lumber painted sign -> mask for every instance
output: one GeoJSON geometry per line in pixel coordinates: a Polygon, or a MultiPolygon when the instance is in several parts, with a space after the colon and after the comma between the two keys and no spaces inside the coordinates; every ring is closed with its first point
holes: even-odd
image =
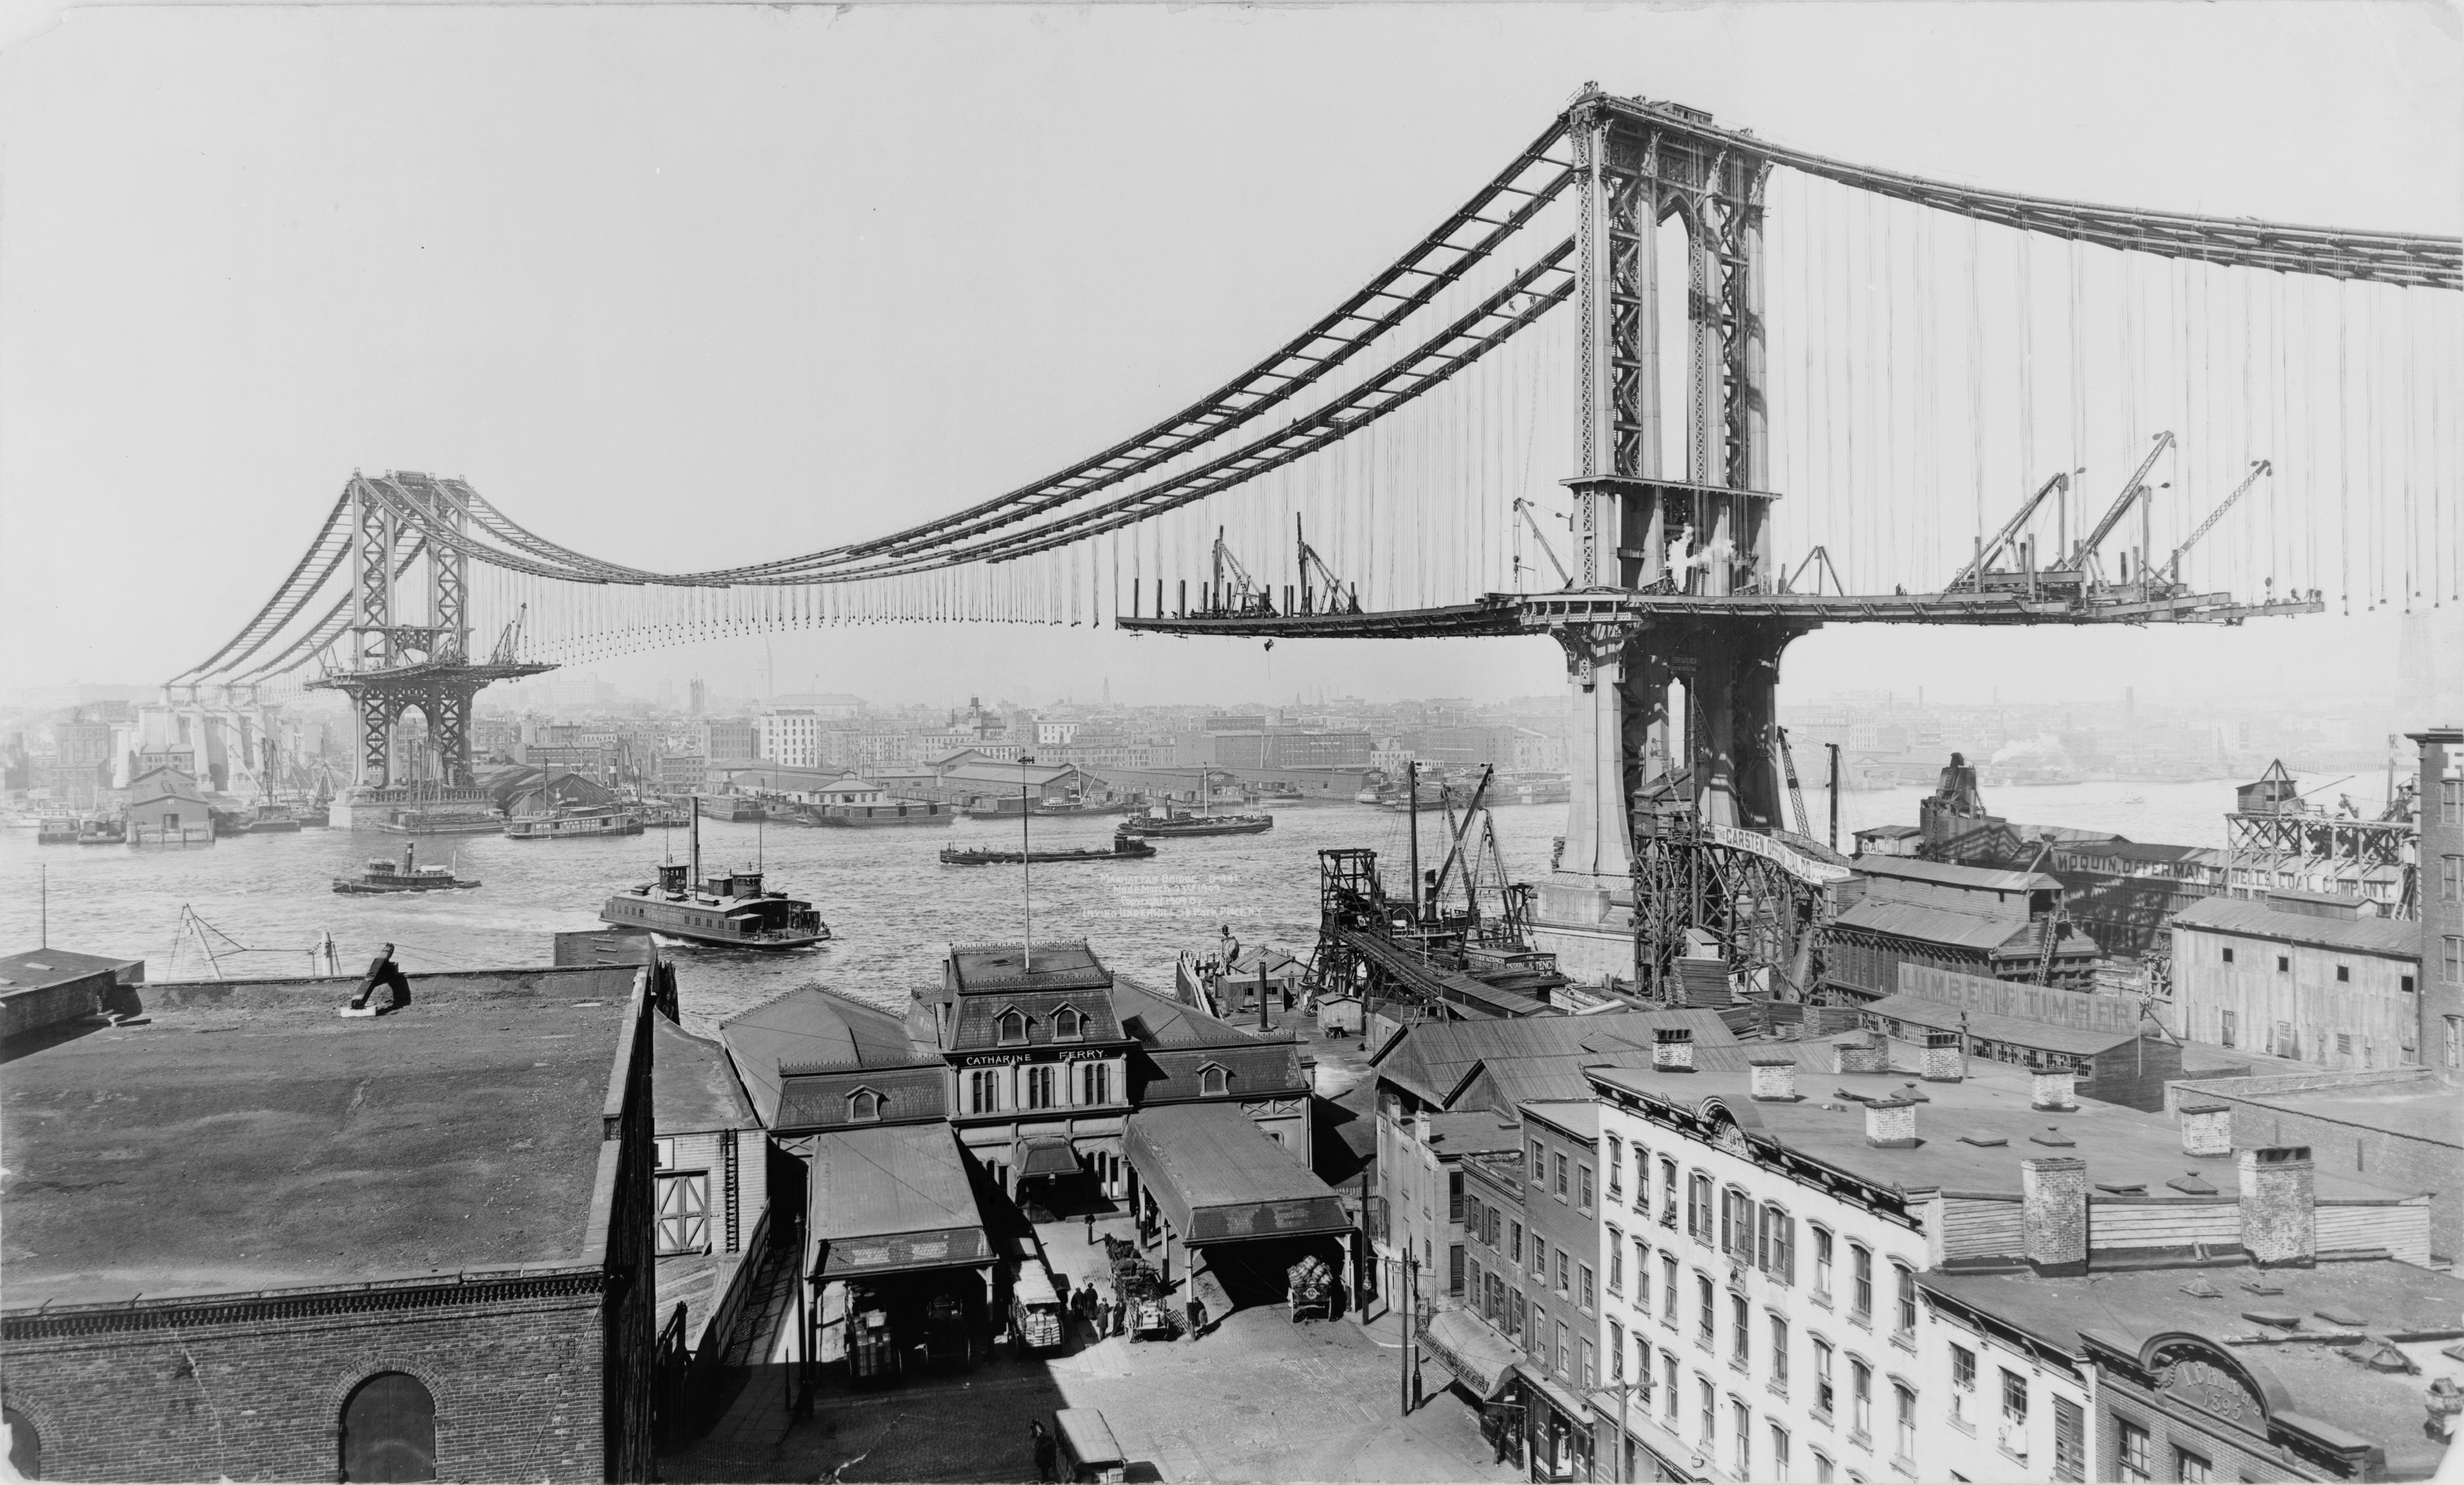
{"type": "Polygon", "coordinates": [[[2133,997],[2102,995],[2020,984],[1958,973],[1903,961],[1898,966],[1899,992],[1974,1012],[1999,1015],[2086,1031],[2137,1035],[2142,1026],[2142,1003],[2133,997]]]}

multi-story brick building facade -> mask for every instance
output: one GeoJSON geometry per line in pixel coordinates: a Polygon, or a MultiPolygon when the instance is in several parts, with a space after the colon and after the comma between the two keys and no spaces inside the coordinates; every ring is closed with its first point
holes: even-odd
{"type": "Polygon", "coordinates": [[[146,985],[138,1027],[93,1027],[11,1062],[3,1162],[12,1173],[0,1328],[0,1392],[17,1449],[49,1479],[533,1477],[557,1480],[644,1479],[651,1474],[653,1028],[639,965],[420,976],[413,1005],[377,1019],[337,1019],[353,980],[146,985]],[[102,1088],[115,1090],[109,1118],[87,1115],[102,1088]]]}
{"type": "Polygon", "coordinates": [[[2447,727],[2409,735],[2419,747],[2420,768],[2417,793],[2421,986],[2419,1009],[2421,1056],[2449,1083],[2464,1083],[2464,730],[2447,727]]]}

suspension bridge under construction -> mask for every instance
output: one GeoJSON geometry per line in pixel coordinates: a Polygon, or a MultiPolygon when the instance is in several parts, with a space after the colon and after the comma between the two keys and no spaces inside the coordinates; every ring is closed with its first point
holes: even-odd
{"type": "Polygon", "coordinates": [[[1529,936],[1573,975],[1662,985],[1690,932],[1797,986],[1819,892],[1837,862],[1785,820],[1773,701],[1788,644],[1825,624],[2152,625],[2454,605],[2464,585],[2454,417],[2464,240],[2032,198],[1850,164],[1766,140],[1689,107],[1585,90],[1445,218],[1346,299],[1213,391],[1066,469],[901,530],[733,568],[662,573],[589,556],[531,531],[465,479],[404,471],[350,475],[292,573],[226,644],[171,681],[175,694],[273,701],[310,686],[343,692],[362,722],[356,801],[392,803],[391,729],[419,710],[447,788],[469,785],[468,714],[479,688],[552,665],[732,635],[877,623],[1012,623],[1249,638],[1548,635],[1564,649],[1575,720],[1567,845],[1530,913],[1529,936]]]}

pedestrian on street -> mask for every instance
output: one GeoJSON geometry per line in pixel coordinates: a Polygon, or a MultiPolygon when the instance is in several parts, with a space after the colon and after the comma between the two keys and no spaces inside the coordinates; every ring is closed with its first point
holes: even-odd
{"type": "Polygon", "coordinates": [[[1202,1300],[1193,1295],[1187,1300],[1185,1308],[1190,1341],[1196,1341],[1206,1321],[1206,1310],[1202,1300]]]}
{"type": "Polygon", "coordinates": [[[1039,1420],[1030,1420],[1031,1440],[1038,1479],[1041,1485],[1050,1485],[1055,1479],[1057,1453],[1055,1441],[1039,1420]]]}
{"type": "Polygon", "coordinates": [[[1086,1214],[1086,1242],[1091,1248],[1094,1242],[1093,1220],[1093,1215],[1091,1210],[1086,1214]]]}

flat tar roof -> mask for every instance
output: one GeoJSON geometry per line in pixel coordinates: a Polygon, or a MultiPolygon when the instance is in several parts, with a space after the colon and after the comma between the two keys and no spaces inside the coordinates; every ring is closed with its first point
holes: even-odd
{"type": "Polygon", "coordinates": [[[103,1030],[12,1059],[0,1078],[0,1165],[7,1167],[0,1273],[10,1309],[446,1275],[473,1270],[600,1263],[589,1240],[603,1157],[603,1115],[633,1007],[634,965],[415,976],[412,1006],[374,1020],[339,1018],[356,979],[147,986],[143,1023],[103,1030]]]}
{"type": "Polygon", "coordinates": [[[2268,1109],[2331,1119],[2363,1128],[2441,1142],[2453,1147],[2464,1144],[2464,1118],[2460,1118],[2456,1095],[2430,1075],[2408,1082],[2314,1092],[2240,1092],[2227,1079],[2198,1085],[2197,1093],[2214,1092],[2268,1109]]]}

